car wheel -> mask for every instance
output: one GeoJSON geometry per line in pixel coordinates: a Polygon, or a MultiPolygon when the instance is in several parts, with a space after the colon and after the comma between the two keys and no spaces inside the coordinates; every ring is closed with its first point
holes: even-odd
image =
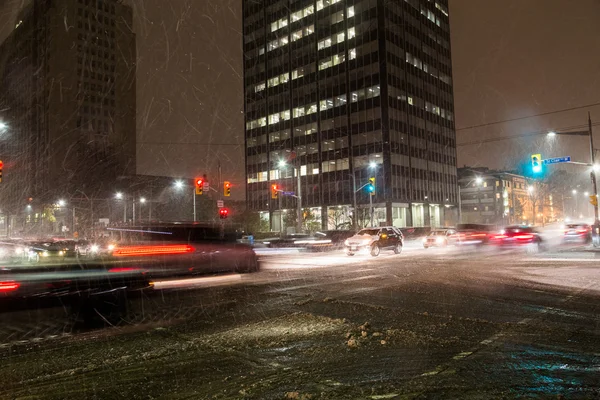
{"type": "Polygon", "coordinates": [[[427,249],[430,247],[426,245],[422,246],[426,249],[427,249]]]}
{"type": "Polygon", "coordinates": [[[353,256],[356,254],[354,253],[347,253],[348,256],[353,256]]]}
{"type": "Polygon", "coordinates": [[[402,245],[403,244],[399,243],[395,246],[394,251],[394,253],[397,254],[401,254],[402,250],[402,245]]]}
{"type": "Polygon", "coordinates": [[[538,242],[535,242],[531,243],[527,246],[526,251],[529,254],[535,254],[539,253],[541,248],[541,244],[538,242]]]}
{"type": "Polygon", "coordinates": [[[380,254],[380,248],[378,244],[374,244],[371,249],[371,256],[376,257],[380,254]]]}

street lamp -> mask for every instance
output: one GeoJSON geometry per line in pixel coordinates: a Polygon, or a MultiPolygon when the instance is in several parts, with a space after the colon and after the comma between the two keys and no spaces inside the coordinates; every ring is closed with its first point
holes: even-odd
{"type": "Polygon", "coordinates": [[[554,137],[556,136],[556,132],[552,131],[551,131],[547,133],[547,136],[550,137],[554,137]]]}
{"type": "Polygon", "coordinates": [[[534,187],[532,186],[528,186],[528,189],[527,189],[530,194],[532,194],[534,191],[534,187]]]}
{"type": "MultiPolygon", "coordinates": [[[[196,190],[195,186],[192,186],[193,206],[193,221],[196,222],[196,190]]],[[[182,190],[186,186],[182,180],[178,180],[174,182],[174,186],[176,190],[182,190]]]]}
{"type": "MultiPolygon", "coordinates": [[[[293,165],[292,166],[293,170],[296,175],[297,179],[297,192],[295,196],[297,200],[297,233],[300,233],[302,230],[302,205],[301,186],[301,182],[300,169],[293,165]]],[[[287,165],[285,160],[280,160],[277,165],[281,168],[285,168],[287,165]]]]}
{"type": "Polygon", "coordinates": [[[8,128],[8,125],[2,121],[0,121],[0,131],[2,131],[8,128]]]}
{"type": "Polygon", "coordinates": [[[481,185],[483,183],[483,179],[482,178],[478,176],[478,177],[475,178],[475,182],[477,185],[481,185]]]}
{"type": "MultiPolygon", "coordinates": [[[[127,221],[127,205],[126,201],[123,201],[123,223],[126,223],[127,221]]],[[[122,192],[118,192],[115,194],[115,198],[118,200],[123,200],[124,198],[124,196],[122,192]]]]}
{"type": "Polygon", "coordinates": [[[66,205],[66,201],[61,199],[60,201],[59,199],[57,203],[59,207],[64,207],[66,205]]]}
{"type": "Polygon", "coordinates": [[[572,192],[573,195],[576,195],[577,194],[577,190],[573,189],[572,192]]]}
{"type": "MultiPolygon", "coordinates": [[[[592,167],[591,175],[593,194],[597,197],[598,193],[597,186],[596,172],[600,171],[600,167],[595,162],[595,158],[593,140],[593,133],[592,128],[591,117],[588,112],[588,129],[585,131],[557,132],[552,132],[556,135],[584,136],[588,136],[589,140],[590,156],[590,164],[584,164],[592,167]]],[[[597,225],[600,223],[598,206],[594,204],[594,224],[597,225]]],[[[594,241],[594,246],[597,246],[596,241],[594,241]]],[[[553,135],[548,134],[549,137],[553,135]]]]}

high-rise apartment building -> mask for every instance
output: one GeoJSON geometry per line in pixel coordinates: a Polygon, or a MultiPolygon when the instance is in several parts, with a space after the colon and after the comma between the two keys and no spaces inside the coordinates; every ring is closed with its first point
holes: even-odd
{"type": "Polygon", "coordinates": [[[456,179],[456,151],[448,6],[446,0],[243,0],[243,14],[246,170],[248,206],[270,220],[273,229],[277,229],[288,211],[295,214],[296,198],[280,192],[280,198],[272,199],[271,188],[275,183],[284,191],[297,193],[296,173],[300,173],[302,207],[312,220],[323,227],[338,228],[350,222],[355,189],[359,223],[363,224],[369,208],[369,194],[360,189],[372,176],[376,178],[376,191],[373,200],[376,224],[393,224],[397,226],[442,225],[456,215],[457,196],[456,179]]]}
{"type": "Polygon", "coordinates": [[[132,9],[116,0],[36,0],[28,3],[20,12],[12,32],[0,47],[0,119],[5,125],[0,141],[0,158],[4,163],[4,175],[0,190],[2,212],[21,213],[27,207],[31,212],[30,219],[40,218],[46,206],[59,199],[103,197],[111,188],[118,176],[135,174],[136,138],[135,110],[136,106],[136,51],[132,9]]]}

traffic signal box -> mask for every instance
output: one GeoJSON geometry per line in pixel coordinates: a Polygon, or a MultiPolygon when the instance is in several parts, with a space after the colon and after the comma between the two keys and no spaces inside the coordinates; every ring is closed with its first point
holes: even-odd
{"type": "Polygon", "coordinates": [[[196,178],[195,181],[195,189],[196,195],[201,195],[203,194],[203,190],[204,180],[201,178],[196,178]]]}
{"type": "Polygon", "coordinates": [[[375,177],[370,177],[369,179],[369,183],[366,187],[367,190],[371,196],[374,196],[376,191],[376,185],[375,187],[376,179],[375,177]]]}

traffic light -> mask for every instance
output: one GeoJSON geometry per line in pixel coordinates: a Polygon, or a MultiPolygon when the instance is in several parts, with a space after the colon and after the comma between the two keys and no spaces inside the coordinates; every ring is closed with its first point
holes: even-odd
{"type": "Polygon", "coordinates": [[[231,194],[231,183],[229,181],[225,181],[224,184],[224,196],[229,197],[231,194]]]}
{"type": "Polygon", "coordinates": [[[542,170],[542,163],[541,154],[533,154],[532,156],[531,154],[532,169],[533,173],[540,173],[542,170]]]}
{"type": "Polygon", "coordinates": [[[598,204],[598,200],[596,195],[590,195],[589,197],[590,201],[589,199],[590,202],[593,206],[597,206],[598,204]]]}
{"type": "Polygon", "coordinates": [[[369,182],[366,186],[366,189],[368,193],[372,196],[374,196],[376,191],[375,181],[376,181],[375,177],[371,177],[369,178],[369,182]]]}
{"type": "Polygon", "coordinates": [[[196,177],[195,182],[196,195],[201,195],[203,194],[203,190],[204,180],[201,178],[197,178],[196,177]]]}
{"type": "Polygon", "coordinates": [[[271,189],[271,198],[274,199],[278,199],[279,195],[279,188],[277,184],[272,184],[271,189]]]}
{"type": "Polygon", "coordinates": [[[226,219],[228,216],[229,210],[226,208],[221,208],[219,211],[220,220],[221,219],[226,219]]]}
{"type": "Polygon", "coordinates": [[[2,182],[3,165],[3,161],[0,160],[0,182],[2,182]]]}

